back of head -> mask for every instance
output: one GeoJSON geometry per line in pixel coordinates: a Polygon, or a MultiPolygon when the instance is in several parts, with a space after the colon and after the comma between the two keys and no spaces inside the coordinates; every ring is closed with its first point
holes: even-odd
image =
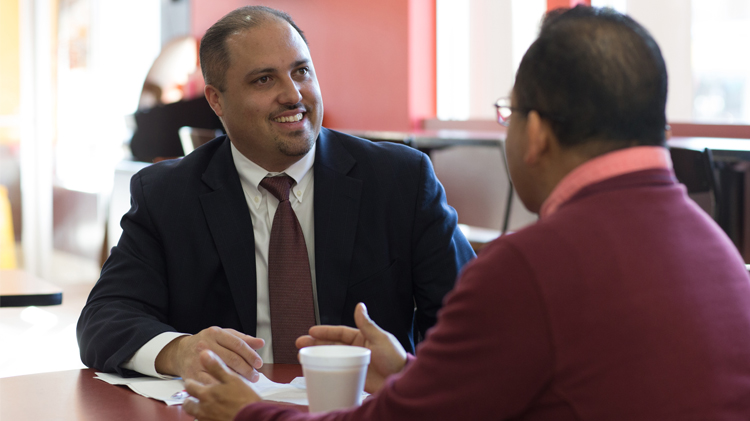
{"type": "Polygon", "coordinates": [[[551,12],[545,17],[539,36],[524,56],[517,73],[514,89],[516,107],[523,111],[535,110],[550,123],[562,147],[573,147],[593,142],[607,142],[610,150],[633,145],[664,145],[665,140],[667,83],[666,67],[658,45],[646,30],[632,19],[613,10],[579,6],[572,9],[562,9],[551,12]]]}
{"type": "Polygon", "coordinates": [[[307,40],[301,29],[297,26],[289,15],[281,11],[263,6],[245,6],[234,10],[223,17],[207,30],[200,43],[200,61],[205,83],[213,86],[223,92],[225,88],[224,79],[226,71],[229,67],[231,58],[225,41],[232,35],[253,28],[274,19],[285,21],[295,29],[307,44],[307,40]]]}

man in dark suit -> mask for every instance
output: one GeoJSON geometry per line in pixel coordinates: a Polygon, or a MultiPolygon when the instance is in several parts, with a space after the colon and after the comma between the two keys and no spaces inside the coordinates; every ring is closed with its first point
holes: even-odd
{"type": "MultiPolygon", "coordinates": [[[[206,81],[206,97],[228,132],[180,160],[156,164],[135,175],[131,182],[132,207],[122,220],[123,235],[106,263],[78,322],[78,338],[83,362],[89,366],[124,374],[175,375],[209,381],[197,359],[200,350],[212,349],[235,371],[252,380],[263,361],[279,360],[278,318],[287,315],[273,316],[274,259],[293,254],[288,247],[273,256],[275,218],[286,199],[279,200],[264,184],[269,178],[284,177],[292,184],[289,200],[304,238],[308,258],[303,265],[314,308],[314,323],[354,325],[353,308],[359,301],[367,304],[374,320],[397,337],[406,349],[413,350],[413,324],[421,335],[435,323],[437,311],[463,265],[475,255],[458,228],[455,212],[446,203],[443,191],[425,154],[400,145],[374,143],[322,128],[323,105],[314,68],[304,37],[288,15],[265,7],[245,7],[228,14],[208,30],[201,43],[201,60],[206,81]]],[[[297,261],[282,265],[300,267],[297,261]]]]}

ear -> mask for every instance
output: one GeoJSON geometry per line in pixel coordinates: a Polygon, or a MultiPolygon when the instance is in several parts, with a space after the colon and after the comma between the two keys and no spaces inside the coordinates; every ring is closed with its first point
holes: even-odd
{"type": "Polygon", "coordinates": [[[222,97],[222,93],[215,87],[211,85],[206,85],[204,89],[204,94],[209,104],[218,117],[223,117],[222,97]]]}
{"type": "Polygon", "coordinates": [[[528,113],[526,125],[527,147],[524,157],[524,161],[528,164],[536,164],[549,150],[552,133],[549,124],[541,118],[537,112],[532,110],[528,113]]]}

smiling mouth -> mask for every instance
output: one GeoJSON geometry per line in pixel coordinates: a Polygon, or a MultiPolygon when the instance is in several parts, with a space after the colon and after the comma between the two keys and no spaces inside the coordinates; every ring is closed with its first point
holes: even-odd
{"type": "Polygon", "coordinates": [[[274,118],[273,121],[280,123],[291,123],[300,121],[303,117],[303,113],[299,113],[292,116],[285,116],[274,118]]]}

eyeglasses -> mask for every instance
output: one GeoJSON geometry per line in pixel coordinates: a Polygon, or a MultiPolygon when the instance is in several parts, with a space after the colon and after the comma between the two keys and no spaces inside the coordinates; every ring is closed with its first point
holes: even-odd
{"type": "Polygon", "coordinates": [[[537,112],[541,117],[561,123],[566,122],[563,118],[536,109],[528,108],[520,108],[512,107],[510,98],[502,98],[497,100],[494,105],[497,111],[497,122],[503,126],[508,127],[510,123],[510,119],[513,112],[516,112],[526,114],[533,110],[537,112]]]}
{"type": "Polygon", "coordinates": [[[522,110],[512,107],[510,98],[499,98],[494,105],[496,109],[497,113],[497,122],[503,126],[508,127],[510,123],[510,117],[514,111],[522,112],[522,110]]]}

